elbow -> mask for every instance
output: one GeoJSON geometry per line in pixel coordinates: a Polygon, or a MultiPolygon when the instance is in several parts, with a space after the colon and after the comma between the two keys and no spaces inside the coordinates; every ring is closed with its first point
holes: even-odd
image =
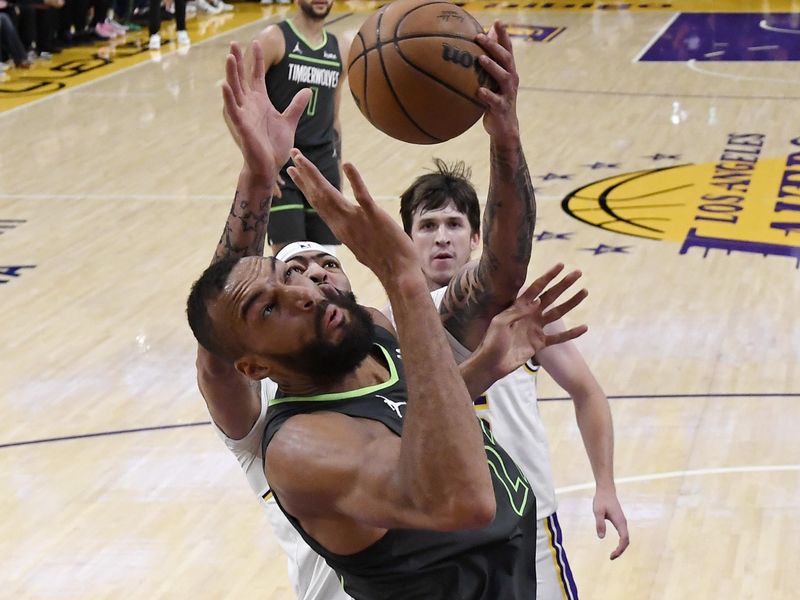
{"type": "Polygon", "coordinates": [[[441,531],[476,530],[488,527],[494,520],[496,513],[496,502],[491,484],[487,493],[467,492],[440,504],[438,508],[440,512],[437,519],[437,528],[441,531]]]}
{"type": "Polygon", "coordinates": [[[491,488],[490,493],[485,495],[483,499],[475,501],[465,528],[470,529],[482,529],[491,525],[495,518],[497,509],[495,496],[491,488]]]}

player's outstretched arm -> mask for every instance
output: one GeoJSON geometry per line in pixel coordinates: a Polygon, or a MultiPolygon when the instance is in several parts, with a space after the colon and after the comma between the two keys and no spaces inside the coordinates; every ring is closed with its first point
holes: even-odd
{"type": "MultiPolygon", "coordinates": [[[[576,418],[596,483],[596,488],[593,506],[598,537],[605,538],[606,520],[610,521],[619,534],[619,543],[609,557],[613,560],[620,556],[630,543],[627,521],[616,492],[613,466],[614,436],[612,418],[608,399],[575,344],[566,343],[545,348],[535,354],[542,368],[572,397],[575,408],[576,418]]],[[[554,332],[562,332],[566,328],[560,320],[551,324],[548,329],[554,332]]]]}
{"type": "Polygon", "coordinates": [[[247,70],[239,44],[233,42],[226,62],[226,77],[222,87],[225,117],[232,136],[240,150],[244,161],[233,204],[214,257],[214,262],[229,257],[261,255],[263,251],[272,193],[280,168],[287,162],[298,122],[310,98],[310,89],[298,93],[284,112],[280,114],[271,103],[265,86],[263,50],[256,41],[251,45],[252,66],[247,70]]]}
{"type": "Polygon", "coordinates": [[[522,147],[516,108],[516,100],[519,83],[510,38],[504,25],[496,21],[488,35],[480,34],[476,39],[486,52],[479,65],[498,83],[496,89],[481,87],[477,96],[487,106],[483,124],[490,137],[490,177],[488,198],[483,218],[483,249],[480,259],[465,266],[451,281],[441,305],[441,313],[446,327],[466,348],[475,349],[493,316],[511,304],[525,280],[530,257],[536,213],[534,191],[522,147]]]}
{"type": "Polygon", "coordinates": [[[337,237],[380,279],[392,304],[402,351],[408,400],[403,413],[404,429],[399,441],[382,426],[374,428],[349,418],[328,429],[317,421],[320,431],[328,431],[329,438],[315,435],[315,444],[331,440],[327,446],[300,451],[300,442],[308,432],[295,429],[313,420],[290,418],[271,442],[267,454],[269,480],[283,504],[306,525],[313,526],[316,519],[329,524],[332,515],[314,515],[319,503],[335,509],[337,518],[359,522],[362,528],[415,527],[452,530],[485,526],[494,517],[495,499],[480,427],[474,413],[472,401],[451,353],[412,243],[393,218],[375,203],[355,168],[348,163],[343,166],[357,201],[353,203],[344,198],[299,151],[293,150],[289,174],[337,237]],[[299,469],[309,476],[300,481],[296,475],[299,469]],[[358,451],[334,451],[339,445],[358,451]],[[298,468],[298,454],[302,454],[302,469],[298,468]],[[358,440],[354,448],[347,440],[358,440]]]}
{"type": "MultiPolygon", "coordinates": [[[[263,255],[272,192],[278,171],[288,158],[297,123],[309,99],[310,91],[304,90],[298,94],[284,113],[279,113],[271,104],[265,88],[263,51],[255,41],[251,49],[254,59],[252,67],[246,70],[241,49],[235,41],[226,60],[223,94],[225,120],[244,160],[233,202],[212,260],[212,264],[226,258],[263,255]]],[[[196,363],[199,387],[213,419],[229,437],[238,438],[246,434],[260,411],[259,383],[249,381],[227,362],[198,345],[196,363]]]]}

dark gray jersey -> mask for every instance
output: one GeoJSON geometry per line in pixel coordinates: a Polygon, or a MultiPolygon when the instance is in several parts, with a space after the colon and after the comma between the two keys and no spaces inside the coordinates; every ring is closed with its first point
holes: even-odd
{"type": "Polygon", "coordinates": [[[286,109],[296,93],[308,87],[312,90],[311,100],[297,127],[294,145],[302,150],[333,144],[334,138],[333,124],[335,92],[342,70],[342,63],[336,36],[324,30],[322,44],[312,47],[288,20],[278,24],[283,34],[285,43],[285,53],[280,62],[269,69],[266,75],[266,85],[270,99],[277,110],[282,111],[286,109]]]}
{"type": "MultiPolygon", "coordinates": [[[[511,459],[497,444],[487,424],[481,420],[488,463],[492,476],[497,506],[496,517],[491,525],[481,530],[452,532],[400,529],[389,530],[383,538],[361,552],[346,556],[333,554],[318,544],[290,514],[285,515],[308,544],[326,560],[339,576],[346,592],[357,600],[536,600],[535,556],[536,532],[536,509],[534,495],[528,482],[511,459]]],[[[349,392],[307,397],[287,397],[279,392],[269,406],[264,442],[265,449],[284,422],[294,415],[324,410],[379,421],[397,435],[401,435],[407,400],[400,349],[393,335],[376,326],[376,351],[385,358],[390,370],[390,379],[383,384],[349,392]]]]}

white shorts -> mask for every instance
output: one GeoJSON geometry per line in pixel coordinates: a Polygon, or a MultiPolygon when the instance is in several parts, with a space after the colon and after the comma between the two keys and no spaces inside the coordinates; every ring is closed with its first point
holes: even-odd
{"type": "Polygon", "coordinates": [[[562,534],[556,512],[548,517],[539,521],[537,527],[536,569],[537,583],[537,600],[578,600],[577,588],[563,546],[562,534]]]}

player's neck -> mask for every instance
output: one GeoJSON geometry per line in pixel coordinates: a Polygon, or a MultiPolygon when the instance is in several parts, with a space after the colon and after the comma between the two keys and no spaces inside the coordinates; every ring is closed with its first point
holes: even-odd
{"type": "Polygon", "coordinates": [[[429,291],[433,292],[434,291],[444,286],[438,283],[431,279],[426,277],[426,281],[429,291]]]}
{"type": "Polygon", "coordinates": [[[377,358],[376,353],[371,353],[353,370],[336,381],[321,385],[309,379],[305,380],[296,376],[291,377],[291,381],[277,381],[283,393],[289,396],[310,396],[353,391],[387,382],[390,377],[389,369],[382,359],[377,358]]]}
{"type": "Polygon", "coordinates": [[[296,29],[300,32],[307,42],[314,46],[319,45],[323,40],[324,20],[318,20],[312,19],[300,11],[291,18],[292,23],[296,29]]]}

